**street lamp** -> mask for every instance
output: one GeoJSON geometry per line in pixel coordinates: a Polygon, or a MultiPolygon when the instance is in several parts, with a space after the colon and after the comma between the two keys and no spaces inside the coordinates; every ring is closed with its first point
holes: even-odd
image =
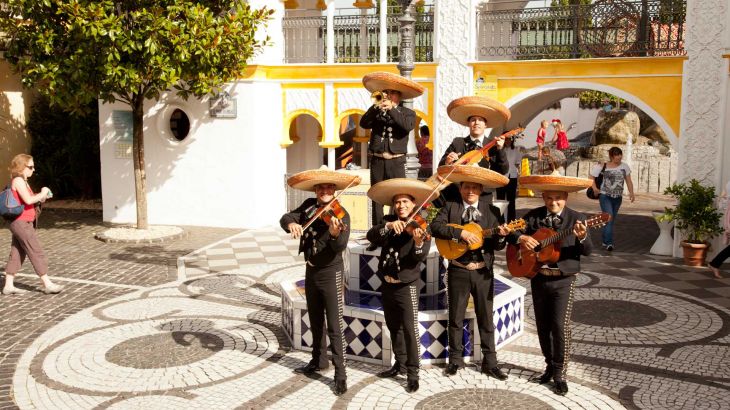
{"type": "MultiPolygon", "coordinates": [[[[412,11],[412,0],[399,0],[402,12],[402,16],[398,19],[399,25],[399,61],[397,66],[402,76],[411,80],[411,74],[414,69],[414,32],[415,18],[411,15],[412,11]]],[[[420,166],[413,129],[411,130],[407,147],[406,162],[406,177],[417,179],[420,166]]],[[[409,109],[413,109],[413,99],[403,100],[403,105],[409,109]]]]}

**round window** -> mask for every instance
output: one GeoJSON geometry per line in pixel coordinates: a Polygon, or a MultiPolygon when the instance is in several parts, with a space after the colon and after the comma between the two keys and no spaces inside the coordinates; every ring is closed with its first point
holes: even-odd
{"type": "Polygon", "coordinates": [[[182,141],[188,137],[190,129],[190,121],[188,116],[183,110],[179,109],[175,109],[172,114],[170,118],[170,130],[174,139],[178,141],[182,141]]]}

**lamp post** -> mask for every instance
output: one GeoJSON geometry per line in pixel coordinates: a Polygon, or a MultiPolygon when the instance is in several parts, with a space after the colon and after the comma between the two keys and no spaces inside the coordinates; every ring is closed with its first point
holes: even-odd
{"type": "MultiPolygon", "coordinates": [[[[414,33],[415,19],[411,14],[413,10],[412,5],[412,0],[398,0],[402,10],[402,16],[398,19],[399,25],[399,61],[397,66],[401,76],[410,79],[412,71],[414,70],[414,33]]],[[[420,166],[413,129],[411,130],[407,147],[406,162],[406,177],[417,179],[420,166]]],[[[403,100],[403,104],[406,108],[413,109],[413,99],[403,100]]]]}

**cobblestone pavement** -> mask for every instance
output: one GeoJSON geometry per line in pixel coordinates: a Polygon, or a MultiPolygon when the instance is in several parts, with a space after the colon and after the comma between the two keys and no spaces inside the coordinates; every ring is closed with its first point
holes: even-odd
{"type": "MultiPolygon", "coordinates": [[[[725,408],[730,398],[730,311],[720,290],[730,286],[729,279],[714,280],[702,269],[682,267],[678,259],[644,255],[659,232],[647,213],[663,200],[659,197],[622,210],[616,225],[617,252],[599,252],[585,262],[576,292],[569,394],[563,398],[550,392],[550,386],[527,383],[527,378],[541,371],[544,365],[538,346],[530,298],[526,297],[526,333],[497,355],[510,377],[505,383],[484,377],[472,366],[447,379],[438,366],[422,369],[420,390],[415,394],[404,393],[405,379],[383,380],[373,377],[379,366],[348,361],[348,393],[333,396],[333,369],[311,378],[295,374],[291,370],[308,362],[308,353],[292,351],[281,329],[279,282],[302,277],[301,261],[297,259],[265,264],[256,258],[287,257],[290,244],[284,239],[256,245],[258,250],[249,250],[251,234],[240,234],[225,241],[235,230],[185,228],[191,233],[184,241],[152,246],[103,244],[91,238],[102,227],[96,214],[53,213],[45,217],[40,234],[51,260],[52,273],[70,287],[62,294],[48,297],[37,292],[11,297],[1,297],[3,337],[0,341],[0,408],[290,408],[481,408],[500,405],[521,408],[725,408]],[[205,246],[188,258],[185,280],[177,283],[176,257],[205,246]]],[[[38,281],[33,276],[19,276],[20,284],[34,291],[38,281]]],[[[576,200],[571,206],[587,212],[598,203],[576,200]]],[[[9,246],[9,233],[0,231],[0,250],[9,246]]],[[[537,199],[520,199],[519,208],[531,206],[537,199]]],[[[516,280],[529,289],[527,280],[516,280]]],[[[22,272],[31,274],[29,265],[22,272]]]]}

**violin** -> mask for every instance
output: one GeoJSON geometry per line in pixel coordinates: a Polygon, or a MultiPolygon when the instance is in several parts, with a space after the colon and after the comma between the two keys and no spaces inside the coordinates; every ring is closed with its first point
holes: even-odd
{"type": "MultiPolygon", "coordinates": [[[[488,151],[497,144],[497,138],[496,138],[486,144],[480,149],[467,152],[452,164],[455,165],[471,165],[480,162],[484,158],[489,158],[488,151]]],[[[502,134],[500,137],[504,137],[504,139],[514,139],[523,132],[524,132],[525,128],[519,127],[502,134]]]]}
{"type": "MultiPolygon", "coordinates": [[[[334,199],[328,203],[317,208],[313,215],[308,222],[304,225],[304,229],[309,226],[318,218],[322,220],[328,225],[329,225],[333,217],[341,220],[345,217],[346,213],[345,209],[341,205],[337,199],[334,199]]],[[[348,230],[347,225],[343,224],[343,230],[348,230]]]]}
{"type": "Polygon", "coordinates": [[[413,214],[409,219],[409,221],[405,228],[405,231],[412,236],[415,229],[419,228],[423,230],[425,234],[424,239],[427,241],[431,239],[431,235],[427,231],[428,226],[428,222],[423,217],[418,214],[413,214]]]}

